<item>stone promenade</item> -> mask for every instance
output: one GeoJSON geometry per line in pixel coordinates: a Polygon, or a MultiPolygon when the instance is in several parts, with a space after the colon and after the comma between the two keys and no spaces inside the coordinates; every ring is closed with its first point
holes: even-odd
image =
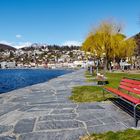
{"type": "Polygon", "coordinates": [[[31,86],[0,95],[0,140],[78,140],[81,136],[89,134],[93,132],[99,133],[111,130],[114,131],[121,130],[129,128],[133,125],[133,118],[120,109],[110,102],[98,103],[86,103],[80,104],[74,103],[69,100],[69,97],[71,94],[72,87],[79,85],[84,85],[89,84],[85,82],[84,74],[84,70],[79,70],[72,73],[67,74],[51,80],[47,82],[31,86]]]}

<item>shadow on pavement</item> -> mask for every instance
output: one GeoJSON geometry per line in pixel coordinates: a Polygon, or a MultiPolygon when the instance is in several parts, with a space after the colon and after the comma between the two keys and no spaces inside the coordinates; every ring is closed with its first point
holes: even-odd
{"type": "MultiPolygon", "coordinates": [[[[108,100],[110,101],[118,107],[122,109],[123,111],[127,113],[131,116],[134,117],[134,109],[133,105],[131,105],[124,101],[118,98],[109,98],[108,100]]],[[[136,116],[139,121],[140,119],[140,105],[138,108],[137,106],[136,112],[136,116]]]]}

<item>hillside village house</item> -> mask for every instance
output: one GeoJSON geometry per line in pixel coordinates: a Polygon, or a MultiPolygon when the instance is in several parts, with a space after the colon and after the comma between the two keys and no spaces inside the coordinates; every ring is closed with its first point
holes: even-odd
{"type": "Polygon", "coordinates": [[[4,69],[7,68],[15,68],[16,66],[16,62],[15,61],[11,62],[2,61],[4,62],[0,62],[0,68],[4,69]]]}

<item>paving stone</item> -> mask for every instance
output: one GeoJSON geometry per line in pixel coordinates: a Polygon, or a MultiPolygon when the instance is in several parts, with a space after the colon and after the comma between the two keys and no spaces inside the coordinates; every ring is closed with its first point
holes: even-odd
{"type": "Polygon", "coordinates": [[[11,100],[11,102],[26,102],[31,100],[26,98],[28,97],[23,97],[25,96],[21,97],[17,97],[11,100]]]}
{"type": "Polygon", "coordinates": [[[100,125],[104,123],[99,120],[95,119],[96,120],[87,121],[85,122],[87,126],[88,127],[96,125],[100,125]]]}
{"type": "Polygon", "coordinates": [[[58,90],[67,90],[67,87],[65,86],[61,86],[65,84],[60,84],[58,85],[52,85],[53,87],[57,87],[58,90]]]}
{"type": "Polygon", "coordinates": [[[109,103],[105,103],[100,105],[101,106],[107,111],[117,111],[118,109],[118,107],[112,103],[110,101],[109,103]]]}
{"type": "Polygon", "coordinates": [[[93,114],[94,117],[99,118],[110,117],[111,116],[111,112],[107,112],[107,111],[100,109],[98,110],[94,109],[96,110],[92,109],[89,109],[85,110],[77,110],[76,112],[82,115],[83,114],[93,114]]]}
{"type": "Polygon", "coordinates": [[[62,104],[59,104],[57,107],[57,109],[61,109],[64,108],[62,109],[67,108],[76,108],[77,106],[77,104],[71,103],[66,103],[62,104]]]}
{"type": "Polygon", "coordinates": [[[51,88],[50,91],[46,90],[46,91],[39,90],[38,92],[32,92],[31,95],[36,96],[34,95],[42,96],[46,96],[44,97],[48,96],[46,97],[52,97],[54,93],[51,91],[51,88]]]}
{"type": "Polygon", "coordinates": [[[83,113],[79,113],[79,115],[76,119],[78,120],[87,121],[91,120],[96,119],[95,115],[89,112],[88,114],[86,113],[87,114],[83,113]]]}
{"type": "Polygon", "coordinates": [[[82,110],[85,109],[83,110],[88,109],[105,109],[103,107],[97,104],[93,103],[87,104],[89,103],[84,103],[86,104],[79,104],[78,110],[79,108],[79,110],[82,109],[82,110]]]}
{"type": "Polygon", "coordinates": [[[41,97],[37,96],[36,97],[32,96],[26,96],[28,97],[24,97],[15,99],[14,98],[12,102],[21,102],[19,103],[24,102],[28,102],[34,104],[32,103],[37,103],[46,102],[52,100],[56,100],[56,97],[52,97],[48,98],[47,96],[47,98],[42,96],[41,97]]]}
{"type": "Polygon", "coordinates": [[[44,110],[53,109],[57,107],[58,106],[57,102],[56,104],[51,104],[47,103],[49,104],[40,104],[42,105],[39,104],[32,108],[32,110],[44,110]]]}
{"type": "Polygon", "coordinates": [[[125,113],[125,114],[119,112],[115,112],[115,115],[113,112],[112,115],[113,119],[119,122],[124,122],[122,121],[127,120],[133,118],[129,115],[125,113]]]}
{"type": "Polygon", "coordinates": [[[17,105],[11,104],[5,104],[1,106],[0,109],[0,116],[1,116],[12,111],[17,110],[17,109],[22,107],[22,105],[18,104],[17,105]]]}
{"type": "Polygon", "coordinates": [[[131,118],[131,116],[126,112],[122,110],[120,111],[114,112],[118,114],[118,116],[122,117],[120,118],[126,118],[124,119],[129,118],[131,118]]]}
{"type": "Polygon", "coordinates": [[[95,117],[99,119],[103,118],[107,118],[111,116],[111,112],[101,111],[99,112],[94,112],[95,117]]]}
{"type": "Polygon", "coordinates": [[[16,137],[4,136],[0,136],[0,140],[16,140],[16,137]]]}
{"type": "Polygon", "coordinates": [[[50,113],[53,114],[61,114],[74,113],[74,109],[68,108],[70,109],[55,109],[50,113]]]}
{"type": "Polygon", "coordinates": [[[33,105],[36,104],[40,104],[45,103],[43,104],[47,103],[46,104],[50,103],[50,101],[58,101],[56,99],[48,100],[44,98],[45,99],[34,101],[36,100],[26,101],[30,103],[29,104],[33,105]]]}
{"type": "Polygon", "coordinates": [[[31,110],[33,109],[29,110],[28,109],[27,113],[35,113],[36,112],[41,113],[42,111],[42,115],[45,111],[45,115],[49,114],[51,110],[47,109],[47,110],[44,109],[40,110],[42,109],[37,110],[39,109],[34,110],[36,109],[31,110]]]}
{"type": "Polygon", "coordinates": [[[44,116],[39,118],[39,121],[43,121],[52,120],[68,120],[75,119],[77,115],[73,113],[74,114],[63,114],[57,115],[59,114],[55,115],[50,115],[44,116]]]}
{"type": "Polygon", "coordinates": [[[66,129],[75,128],[84,127],[83,123],[78,121],[72,120],[67,120],[63,121],[49,121],[38,123],[37,123],[36,127],[36,131],[45,130],[61,129],[66,129]]]}
{"type": "Polygon", "coordinates": [[[32,132],[34,126],[35,120],[36,119],[23,119],[19,121],[18,122],[15,127],[14,130],[15,133],[27,133],[32,132]]]}
{"type": "Polygon", "coordinates": [[[58,98],[61,97],[65,97],[63,98],[70,96],[71,96],[71,92],[69,93],[68,94],[66,90],[65,92],[67,93],[56,93],[56,97],[58,98]]]}
{"type": "MultiPolygon", "coordinates": [[[[64,96],[66,97],[57,97],[58,102],[59,101],[70,101],[71,104],[71,102],[68,98],[68,96],[64,96]]],[[[63,103],[64,102],[62,102],[62,103],[63,103]]]]}
{"type": "Polygon", "coordinates": [[[56,95],[57,99],[57,100],[62,99],[69,100],[69,98],[71,95],[72,94],[67,94],[65,95],[56,95]]]}
{"type": "Polygon", "coordinates": [[[113,118],[109,117],[105,117],[105,118],[100,119],[103,123],[107,124],[111,123],[111,124],[116,122],[113,118]]]}
{"type": "Polygon", "coordinates": [[[4,98],[0,97],[0,104],[3,104],[4,102],[4,98]]]}
{"type": "Polygon", "coordinates": [[[68,130],[70,131],[65,130],[61,131],[49,132],[38,132],[34,133],[22,134],[19,138],[19,140],[79,140],[80,137],[84,135],[86,135],[86,131],[83,129],[75,129],[73,130],[68,130]]]}
{"type": "Polygon", "coordinates": [[[14,126],[10,126],[0,125],[0,134],[2,134],[2,133],[10,131],[13,127],[14,126]]]}
{"type": "MultiPolygon", "coordinates": [[[[134,118],[132,118],[128,120],[124,120],[123,123],[128,127],[135,127],[134,118]]],[[[140,127],[140,121],[139,119],[137,126],[138,127],[140,127]]]]}
{"type": "MultiPolygon", "coordinates": [[[[61,94],[62,93],[63,94],[67,94],[71,93],[71,90],[67,89],[68,90],[60,90],[56,89],[56,93],[57,92],[56,94],[61,94]]],[[[68,82],[69,82],[69,81],[68,80],[68,82]]]]}
{"type": "Polygon", "coordinates": [[[35,106],[24,106],[20,109],[18,110],[20,111],[26,111],[34,107],[35,106]]]}
{"type": "Polygon", "coordinates": [[[39,102],[33,102],[28,104],[31,105],[36,105],[34,106],[43,105],[53,104],[51,105],[55,104],[53,105],[57,104],[58,101],[56,100],[49,100],[51,101],[39,102]]]}
{"type": "Polygon", "coordinates": [[[88,132],[91,133],[101,133],[109,131],[115,131],[113,132],[126,129],[127,127],[126,128],[123,124],[119,123],[111,123],[113,124],[102,125],[96,126],[88,127],[88,132]]]}

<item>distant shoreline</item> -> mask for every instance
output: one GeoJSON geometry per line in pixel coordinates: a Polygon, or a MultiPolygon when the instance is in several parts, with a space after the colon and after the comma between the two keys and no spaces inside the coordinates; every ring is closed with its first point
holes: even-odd
{"type": "Polygon", "coordinates": [[[77,70],[82,68],[51,68],[53,69],[49,68],[37,67],[36,68],[34,67],[29,68],[25,67],[20,68],[16,67],[17,68],[0,68],[0,70],[11,70],[18,69],[16,70],[20,69],[24,69],[22,70],[27,69],[41,69],[46,70],[44,69],[49,70],[77,70]]]}

